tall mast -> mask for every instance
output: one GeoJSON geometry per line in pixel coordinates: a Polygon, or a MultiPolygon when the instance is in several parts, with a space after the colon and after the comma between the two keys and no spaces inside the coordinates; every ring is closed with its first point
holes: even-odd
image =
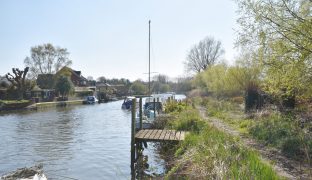
{"type": "Polygon", "coordinates": [[[151,95],[151,91],[150,82],[150,28],[151,20],[149,20],[149,94],[147,95],[151,95]]]}

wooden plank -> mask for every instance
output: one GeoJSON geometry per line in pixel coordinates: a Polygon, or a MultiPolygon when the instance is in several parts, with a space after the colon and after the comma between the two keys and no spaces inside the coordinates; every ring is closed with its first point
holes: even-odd
{"type": "Polygon", "coordinates": [[[157,129],[153,130],[153,131],[150,136],[150,139],[156,139],[154,138],[157,133],[157,129]]]}
{"type": "Polygon", "coordinates": [[[136,134],[136,138],[141,139],[143,139],[146,134],[148,131],[146,130],[142,130],[138,131],[141,132],[138,137],[136,134]]]}
{"type": "Polygon", "coordinates": [[[177,131],[175,135],[175,140],[180,140],[180,137],[181,131],[177,131]]]}
{"type": "Polygon", "coordinates": [[[166,136],[165,134],[164,140],[169,140],[170,135],[170,131],[169,130],[165,130],[166,132],[166,136]]]}
{"type": "Polygon", "coordinates": [[[184,140],[186,133],[187,132],[181,131],[169,130],[151,129],[146,129],[144,130],[140,130],[135,134],[135,138],[137,139],[149,141],[177,141],[184,140]]]}
{"type": "Polygon", "coordinates": [[[185,132],[183,131],[181,131],[180,139],[178,140],[184,140],[185,136],[185,132]]]}
{"type": "Polygon", "coordinates": [[[139,137],[143,132],[143,130],[139,130],[135,135],[135,138],[139,137]]]}
{"type": "Polygon", "coordinates": [[[147,132],[145,136],[144,135],[144,139],[149,139],[150,136],[153,130],[146,130],[147,132]]]}
{"type": "Polygon", "coordinates": [[[160,138],[162,131],[163,130],[157,130],[156,135],[155,134],[154,139],[158,140],[160,138]]]}
{"type": "Polygon", "coordinates": [[[170,130],[170,135],[169,140],[176,140],[175,134],[176,136],[176,131],[174,130],[170,130]]]}
{"type": "Polygon", "coordinates": [[[166,130],[162,130],[161,134],[159,138],[159,140],[163,140],[164,139],[166,134],[166,130]]]}

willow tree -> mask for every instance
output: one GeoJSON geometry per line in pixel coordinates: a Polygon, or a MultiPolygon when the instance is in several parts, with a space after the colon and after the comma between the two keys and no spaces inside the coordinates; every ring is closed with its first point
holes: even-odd
{"type": "Polygon", "coordinates": [[[254,49],[257,54],[257,58],[263,66],[264,82],[264,86],[267,91],[279,98],[291,97],[304,98],[310,96],[312,92],[312,87],[311,83],[312,77],[312,21],[311,12],[312,2],[308,0],[237,0],[240,16],[238,20],[241,28],[239,32],[238,44],[243,48],[254,49]]]}

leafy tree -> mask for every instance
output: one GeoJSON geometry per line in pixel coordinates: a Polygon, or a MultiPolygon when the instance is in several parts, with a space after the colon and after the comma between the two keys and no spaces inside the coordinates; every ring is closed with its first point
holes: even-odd
{"type": "Polygon", "coordinates": [[[185,63],[186,68],[188,71],[192,71],[196,73],[198,73],[205,70],[211,65],[215,64],[220,58],[224,53],[224,49],[222,47],[221,42],[216,40],[212,37],[206,37],[206,38],[202,40],[197,44],[192,47],[189,52],[185,63]]]}
{"type": "Polygon", "coordinates": [[[69,78],[69,77],[61,75],[61,77],[60,75],[56,81],[55,88],[55,89],[58,93],[59,92],[63,99],[64,99],[64,97],[68,96],[70,92],[74,89],[74,85],[73,84],[69,78]]]}
{"type": "Polygon", "coordinates": [[[244,0],[237,0],[240,11],[240,17],[238,20],[240,27],[238,43],[242,48],[254,48],[257,54],[257,58],[263,67],[262,72],[264,76],[264,89],[279,99],[291,97],[304,98],[311,96],[312,92],[312,87],[311,83],[312,75],[312,33],[311,12],[312,2],[308,0],[283,0],[279,1],[271,0],[260,0],[256,1],[244,0]]]}
{"type": "Polygon", "coordinates": [[[21,99],[23,99],[23,95],[27,89],[26,88],[26,76],[29,70],[29,67],[27,67],[23,70],[19,70],[18,68],[12,68],[12,70],[13,74],[7,73],[5,76],[8,81],[11,82],[12,86],[16,89],[18,97],[16,98],[21,99]]]}
{"type": "Polygon", "coordinates": [[[46,44],[40,45],[32,47],[31,48],[30,53],[31,53],[30,57],[26,57],[24,61],[24,64],[28,67],[30,67],[30,77],[35,78],[36,78],[38,74],[54,74],[64,66],[68,66],[72,64],[72,61],[68,58],[69,54],[69,53],[66,48],[54,47],[52,44],[48,43],[46,44]]]}
{"type": "Polygon", "coordinates": [[[141,95],[142,95],[146,94],[147,90],[146,84],[145,86],[144,83],[140,81],[135,81],[135,83],[134,81],[130,87],[131,92],[132,90],[132,94],[141,95]]]}

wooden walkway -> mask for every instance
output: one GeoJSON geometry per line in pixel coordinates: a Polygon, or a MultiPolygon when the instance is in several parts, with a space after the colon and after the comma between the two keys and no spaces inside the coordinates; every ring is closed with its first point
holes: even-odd
{"type": "Polygon", "coordinates": [[[140,141],[144,140],[145,141],[180,141],[184,140],[186,132],[184,131],[167,130],[155,129],[146,129],[144,130],[139,130],[135,135],[135,139],[140,141]]]}

